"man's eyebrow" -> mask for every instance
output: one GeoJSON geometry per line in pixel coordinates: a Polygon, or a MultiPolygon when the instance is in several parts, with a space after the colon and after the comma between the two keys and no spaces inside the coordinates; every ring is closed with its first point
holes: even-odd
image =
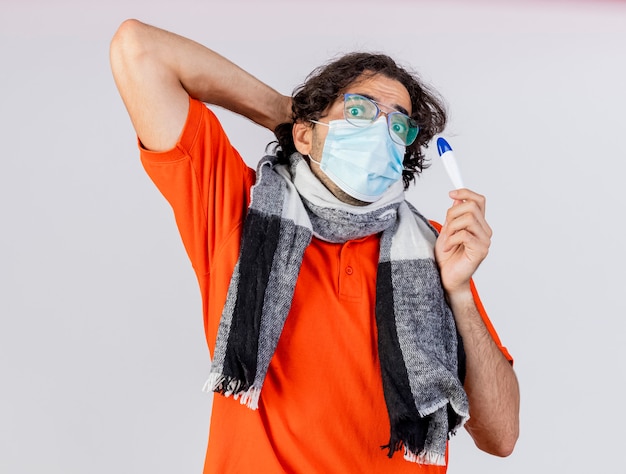
{"type": "Polygon", "coordinates": [[[380,102],[373,97],[367,94],[363,93],[358,93],[358,94],[371,100],[378,104],[388,106],[386,107],[391,107],[400,112],[408,116],[410,116],[408,112],[405,108],[400,105],[396,104],[384,104],[380,102]]]}

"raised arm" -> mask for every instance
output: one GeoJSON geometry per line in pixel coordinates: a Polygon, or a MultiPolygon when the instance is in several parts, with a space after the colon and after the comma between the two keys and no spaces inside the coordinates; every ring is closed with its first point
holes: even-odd
{"type": "Polygon", "coordinates": [[[470,419],[465,426],[480,449],[495,455],[506,456],[512,452],[517,440],[519,431],[519,390],[517,378],[510,364],[499,350],[485,325],[475,304],[470,285],[470,278],[487,254],[492,232],[485,219],[485,198],[466,189],[460,189],[451,193],[456,203],[449,209],[436,246],[436,254],[441,273],[442,283],[462,337],[466,354],[466,375],[465,384],[470,406],[470,419]]]}
{"type": "Polygon", "coordinates": [[[174,146],[183,128],[188,112],[189,96],[205,102],[221,106],[242,115],[272,131],[281,123],[291,121],[290,98],[279,93],[215,52],[191,40],[135,20],[127,20],[120,26],[111,43],[110,58],[114,78],[138,136],[145,147],[154,151],[165,151],[174,146]]]}

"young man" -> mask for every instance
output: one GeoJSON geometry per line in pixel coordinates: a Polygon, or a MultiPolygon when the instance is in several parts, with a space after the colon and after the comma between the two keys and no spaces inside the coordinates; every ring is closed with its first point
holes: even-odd
{"type": "Polygon", "coordinates": [[[208,387],[216,393],[204,473],[277,472],[446,472],[447,437],[464,424],[480,449],[502,457],[511,453],[518,436],[519,391],[508,353],[501,345],[474,291],[470,278],[489,250],[491,231],[484,218],[485,198],[465,188],[451,193],[454,202],[439,233],[404,200],[404,190],[423,165],[423,146],[445,126],[445,113],[436,98],[417,79],[383,55],[353,53],[319,69],[290,97],[283,96],[214,52],[190,40],[130,19],[121,25],[111,44],[113,74],[138,136],[143,166],[174,209],[177,224],[201,287],[207,341],[213,357],[208,387]],[[215,116],[201,102],[223,106],[277,133],[276,156],[263,157],[256,173],[247,167],[224,133],[215,116]]]}

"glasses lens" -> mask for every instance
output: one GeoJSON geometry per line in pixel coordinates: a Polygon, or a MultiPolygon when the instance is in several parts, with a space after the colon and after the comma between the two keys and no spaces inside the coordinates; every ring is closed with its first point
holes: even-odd
{"type": "Polygon", "coordinates": [[[351,124],[357,127],[364,127],[368,126],[378,117],[379,113],[378,107],[374,102],[367,98],[359,95],[351,94],[344,94],[344,118],[351,124]]]}
{"type": "Polygon", "coordinates": [[[419,131],[419,128],[416,122],[405,114],[398,112],[395,112],[388,114],[388,126],[390,135],[393,141],[401,145],[408,146],[412,144],[415,140],[419,131]]]}

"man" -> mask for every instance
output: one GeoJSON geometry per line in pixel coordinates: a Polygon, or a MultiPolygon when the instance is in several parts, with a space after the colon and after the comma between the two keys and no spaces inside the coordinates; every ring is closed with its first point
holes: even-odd
{"type": "Polygon", "coordinates": [[[292,98],[283,96],[214,52],[190,40],[131,19],[121,25],[111,44],[113,74],[140,141],[142,164],[173,208],[180,233],[201,287],[207,340],[213,359],[207,388],[223,395],[215,396],[204,473],[277,472],[446,472],[447,438],[471,416],[465,425],[479,448],[498,456],[511,454],[518,435],[519,391],[509,356],[499,341],[472,287],[471,276],[488,252],[491,230],[484,219],[485,198],[465,188],[450,193],[454,201],[438,234],[404,199],[404,188],[423,167],[423,146],[445,126],[445,113],[433,94],[386,56],[355,53],[317,70],[292,98]],[[201,102],[223,106],[275,132],[279,140],[275,156],[262,159],[256,173],[245,165],[213,114],[201,102]]]}

